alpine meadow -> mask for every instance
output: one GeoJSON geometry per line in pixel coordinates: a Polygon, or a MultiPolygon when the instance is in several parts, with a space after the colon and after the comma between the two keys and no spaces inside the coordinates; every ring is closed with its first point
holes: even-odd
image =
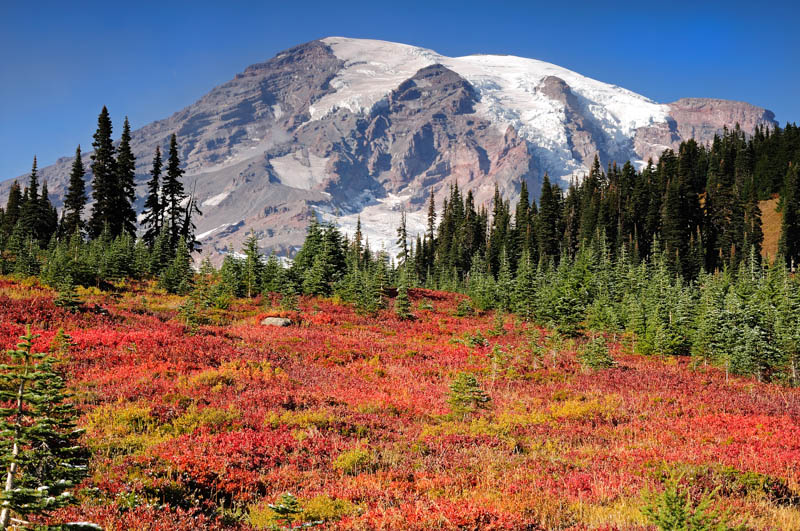
{"type": "MultiPolygon", "coordinates": [[[[153,66],[153,76],[91,106],[91,143],[56,116],[41,125],[30,172],[0,181],[0,499],[0,529],[117,530],[285,530],[309,528],[363,530],[800,530],[800,127],[762,107],[734,100],[679,96],[664,103],[542,60],[498,53],[450,56],[425,48],[376,39],[325,37],[292,47],[251,66],[165,119],[140,119],[159,102],[140,102],[193,74],[188,65],[153,66]],[[75,131],[71,156],[34,156],[61,129],[75,131]]],[[[222,61],[243,36],[227,26],[228,16],[249,25],[243,5],[217,11],[199,1],[193,20],[176,22],[172,39],[152,19],[142,26],[163,50],[222,61]],[[192,40],[193,26],[220,31],[207,44],[192,40]]],[[[424,23],[415,34],[424,42],[463,41],[466,37],[424,23]]],[[[101,80],[63,77],[63,100],[79,97],[68,87],[101,84],[101,80]]],[[[379,35],[387,21],[366,12],[357,15],[379,35]]],[[[689,66],[674,77],[702,90],[702,82],[689,66]]],[[[298,6],[272,6],[276,15],[301,17],[298,6]]],[[[321,21],[308,5],[314,33],[339,20],[321,21]]],[[[477,40],[514,50],[498,33],[477,40]]],[[[586,49],[585,38],[579,53],[596,58],[616,48],[586,49]]],[[[92,15],[112,27],[117,7],[92,15]]],[[[144,55],[140,52],[120,44],[120,59],[144,55]]],[[[279,35],[306,35],[292,21],[279,35]]],[[[477,24],[474,14],[459,13],[454,20],[477,24]]],[[[640,60],[631,48],[614,60],[640,60]]],[[[124,75],[109,66],[103,82],[124,75]]],[[[420,5],[419,20],[439,8],[420,5]]],[[[683,59],[711,69],[704,57],[683,59]]],[[[700,38],[677,27],[680,39],[700,38]]],[[[256,22],[266,8],[252,6],[256,22]]]]}

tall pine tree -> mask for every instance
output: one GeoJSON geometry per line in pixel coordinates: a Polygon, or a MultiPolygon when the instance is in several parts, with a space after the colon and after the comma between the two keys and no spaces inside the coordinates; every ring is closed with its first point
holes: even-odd
{"type": "Polygon", "coordinates": [[[64,200],[63,217],[62,225],[60,231],[61,235],[66,238],[70,238],[75,232],[80,231],[83,227],[82,215],[87,201],[84,179],[85,169],[83,165],[80,144],[77,148],[70,175],[67,193],[64,200]]]}
{"type": "Polygon", "coordinates": [[[112,123],[107,109],[104,105],[98,118],[98,125],[94,137],[93,145],[94,152],[91,156],[92,162],[91,167],[93,175],[92,188],[92,195],[94,202],[90,219],[88,223],[88,234],[93,239],[99,237],[103,232],[107,224],[110,230],[115,221],[115,195],[117,175],[116,169],[115,150],[112,140],[112,123]]]}

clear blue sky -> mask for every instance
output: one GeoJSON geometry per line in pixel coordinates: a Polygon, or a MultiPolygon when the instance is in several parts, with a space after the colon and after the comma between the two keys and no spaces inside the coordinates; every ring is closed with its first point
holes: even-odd
{"type": "Polygon", "coordinates": [[[331,35],[382,39],[423,46],[451,56],[475,53],[506,53],[545,60],[667,103],[686,96],[715,97],[746,101],[770,108],[780,122],[800,122],[800,8],[797,2],[701,2],[587,2],[565,1],[475,2],[407,1],[402,2],[290,1],[271,2],[219,1],[50,2],[31,0],[0,0],[0,181],[28,171],[34,153],[45,166],[60,156],[72,154],[78,142],[88,150],[99,110],[105,103],[110,109],[117,136],[124,116],[128,115],[134,129],[179,110],[253,63],[264,61],[284,49],[303,42],[331,35]]]}

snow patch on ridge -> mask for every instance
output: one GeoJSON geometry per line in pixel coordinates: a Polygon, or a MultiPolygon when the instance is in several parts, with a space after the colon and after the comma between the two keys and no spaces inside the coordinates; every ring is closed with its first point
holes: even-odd
{"type": "Polygon", "coordinates": [[[306,190],[310,190],[325,181],[326,175],[326,166],[329,158],[317,156],[306,151],[308,150],[301,150],[285,155],[281,157],[273,158],[269,161],[282,184],[295,188],[306,190]]]}
{"type": "Polygon", "coordinates": [[[535,154],[552,175],[565,177],[586,170],[572,155],[565,126],[564,106],[536,89],[546,76],[555,76],[563,79],[603,130],[619,152],[625,152],[638,128],[666,121],[669,108],[623,88],[591,79],[551,63],[513,56],[479,55],[451,58],[423,48],[384,41],[331,37],[322,40],[345,65],[329,84],[336,90],[318,100],[310,109],[311,119],[316,120],[340,109],[346,109],[354,113],[367,113],[403,82],[424,67],[439,63],[452,70],[470,82],[479,93],[481,101],[476,110],[504,132],[510,124],[535,148],[535,154]]]}
{"type": "Polygon", "coordinates": [[[230,192],[226,191],[209,198],[202,202],[201,206],[205,207],[210,206],[216,206],[220,204],[223,200],[229,196],[230,192]]]}
{"type": "MultiPolygon", "coordinates": [[[[412,197],[411,193],[401,195],[395,194],[390,194],[382,198],[375,198],[366,192],[360,199],[364,205],[360,212],[344,214],[336,212],[329,208],[321,206],[316,208],[319,218],[324,222],[332,223],[351,238],[354,236],[360,215],[362,232],[372,251],[384,250],[395,259],[400,252],[400,247],[397,243],[396,230],[400,223],[402,207],[412,197]]],[[[421,211],[406,213],[406,224],[408,236],[408,245],[410,246],[418,234],[423,235],[427,229],[427,212],[421,211]]]]}

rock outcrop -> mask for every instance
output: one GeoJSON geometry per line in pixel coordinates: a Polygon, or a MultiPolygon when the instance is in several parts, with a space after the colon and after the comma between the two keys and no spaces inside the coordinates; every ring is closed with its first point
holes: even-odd
{"type": "MultiPolygon", "coordinates": [[[[411,233],[424,227],[424,203],[432,190],[440,202],[452,184],[473,192],[477,204],[490,202],[496,183],[504,195],[514,200],[523,179],[536,194],[545,171],[556,179],[580,178],[597,154],[602,162],[645,161],[691,137],[706,143],[718,132],[737,123],[748,133],[759,124],[775,125],[772,112],[741,102],[688,98],[664,106],[616,86],[604,84],[541,61],[505,56],[444,57],[430,50],[380,41],[331,38],[296,46],[247,69],[185,109],[133,132],[132,146],[137,159],[137,209],[142,207],[148,173],[156,145],[165,150],[170,136],[177,133],[187,189],[199,199],[203,215],[196,221],[205,252],[214,256],[237,250],[249,229],[259,234],[262,247],[290,256],[303,240],[310,216],[335,219],[350,232],[359,214],[370,228],[372,247],[392,246],[400,209],[408,210],[411,233]]],[[[72,158],[63,158],[40,171],[58,207],[65,192],[72,158]]],[[[0,202],[11,183],[0,183],[0,202]]]]}

